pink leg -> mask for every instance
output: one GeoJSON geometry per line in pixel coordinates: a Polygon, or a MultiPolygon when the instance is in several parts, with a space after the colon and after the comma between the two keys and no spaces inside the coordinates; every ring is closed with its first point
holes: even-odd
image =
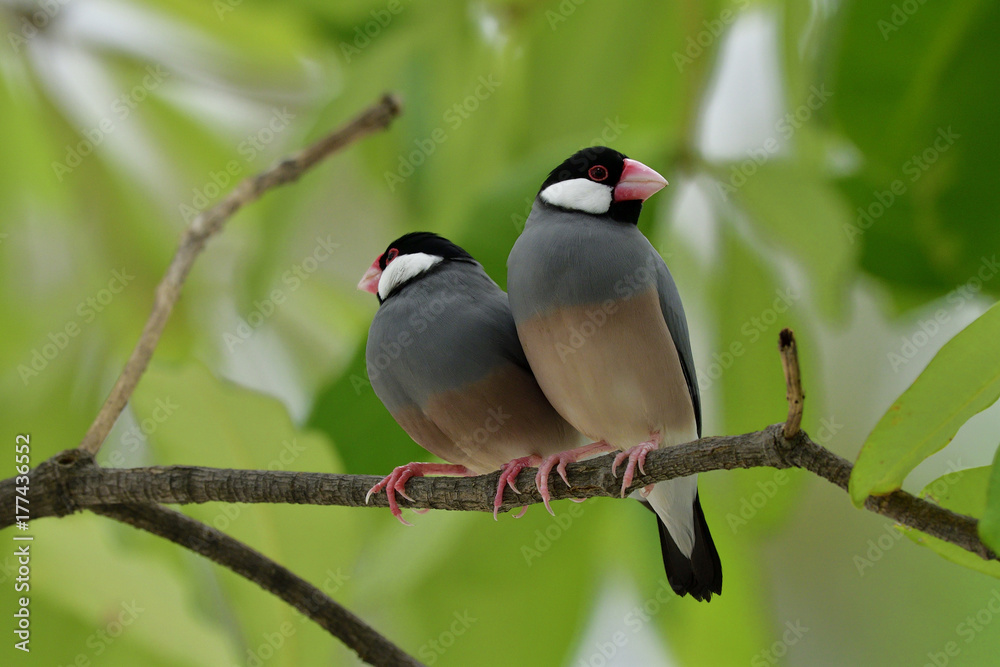
{"type": "Polygon", "coordinates": [[[623,482],[621,496],[624,499],[626,490],[632,482],[634,477],[634,473],[637,463],[640,473],[645,474],[643,466],[648,452],[656,450],[660,444],[661,438],[660,433],[653,433],[650,440],[640,444],[616,455],[612,467],[612,473],[617,477],[617,467],[621,462],[627,458],[628,462],[623,477],[623,482]]]}
{"type": "Polygon", "coordinates": [[[516,479],[521,470],[527,467],[538,465],[541,461],[540,457],[532,455],[515,459],[501,466],[501,474],[499,480],[498,487],[494,502],[494,518],[498,521],[498,512],[502,504],[505,486],[509,486],[516,493],[520,493],[515,484],[516,479]]]}
{"type": "Polygon", "coordinates": [[[476,474],[464,466],[449,464],[417,463],[416,462],[397,467],[381,481],[370,489],[366,495],[366,505],[372,495],[385,489],[391,513],[402,523],[408,526],[413,525],[401,518],[401,512],[395,497],[396,492],[408,500],[414,500],[405,493],[405,484],[412,477],[430,474],[438,474],[468,476],[476,474]]]}
{"type": "Polygon", "coordinates": [[[554,466],[568,487],[570,486],[566,472],[566,465],[594,453],[612,451],[614,447],[603,441],[599,441],[587,445],[557,453],[544,459],[539,466],[535,482],[547,510],[554,516],[554,513],[550,505],[550,496],[548,484],[548,478],[554,466]]]}

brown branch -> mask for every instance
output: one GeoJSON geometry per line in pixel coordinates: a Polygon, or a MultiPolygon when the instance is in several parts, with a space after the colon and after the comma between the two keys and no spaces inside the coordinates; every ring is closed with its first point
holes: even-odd
{"type": "MultiPolygon", "coordinates": [[[[274,471],[221,469],[187,466],[117,469],[99,468],[90,456],[77,450],[70,450],[39,465],[31,473],[32,517],[61,516],[85,508],[103,504],[232,502],[364,506],[366,491],[381,478],[376,476],[274,471]]],[[[815,443],[802,430],[791,440],[784,438],[784,424],[776,424],[760,431],[740,435],[710,437],[649,453],[645,464],[646,474],[635,477],[631,490],[651,483],[714,470],[765,467],[806,469],[846,490],[852,464],[815,443]]],[[[901,490],[885,496],[868,498],[866,509],[961,547],[986,559],[997,558],[978,538],[975,519],[955,513],[901,490]]],[[[407,492],[415,502],[398,499],[403,507],[490,512],[498,480],[497,472],[470,478],[413,478],[407,482],[407,492]]],[[[553,499],[620,496],[621,480],[610,473],[611,454],[569,465],[568,470],[569,488],[560,482],[549,486],[553,499]]],[[[542,502],[532,483],[534,469],[521,472],[521,494],[505,491],[503,510],[542,502]]],[[[14,479],[0,481],[0,506],[13,506],[14,479]]],[[[371,496],[371,507],[386,507],[385,493],[371,496]]],[[[12,523],[11,515],[0,515],[0,529],[12,523]]]]}
{"type": "Polygon", "coordinates": [[[802,388],[800,370],[797,355],[797,347],[793,331],[785,327],[779,334],[779,349],[784,374],[786,381],[786,396],[789,407],[789,411],[783,431],[784,438],[788,440],[793,438],[799,433],[803,412],[804,394],[802,388]]]}
{"type": "Polygon", "coordinates": [[[153,354],[190,269],[210,237],[217,233],[232,216],[245,205],[254,201],[272,188],[295,181],[304,173],[325,158],[373,132],[386,128],[401,111],[401,103],[396,96],[387,94],[379,101],[342,127],[299,152],[256,175],[245,179],[220,202],[197,216],[183,233],[180,244],[155,293],[153,309],[123,370],[98,414],[79,445],[80,449],[96,454],[133,393],[153,354]]]}
{"type": "Polygon", "coordinates": [[[200,554],[233,571],[287,602],[356,652],[361,659],[372,665],[415,666],[421,665],[319,589],[241,542],[213,528],[170,509],[149,505],[128,506],[124,505],[97,505],[89,508],[94,512],[134,526],[162,537],[200,554]]]}
{"type": "MultiPolygon", "coordinates": [[[[70,471],[99,470],[93,459],[133,393],[154,352],[187,276],[206,243],[242,207],[258,199],[268,190],[294,181],[325,158],[373,132],[386,128],[402,109],[398,97],[387,95],[339,129],[257,175],[244,180],[214,207],[198,215],[184,231],[178,248],[156,290],[152,311],[132,352],[108,397],[76,450],[57,455],[32,472],[32,479],[40,484],[32,489],[32,501],[36,501],[40,491],[42,511],[31,518],[46,516],[46,503],[52,514],[61,516],[82,506],[69,491],[72,477],[70,471]]],[[[416,665],[420,664],[314,587],[284,568],[223,533],[175,512],[153,505],[90,504],[93,511],[131,524],[164,537],[195,551],[251,580],[290,603],[357,652],[361,658],[373,664],[396,665],[416,665]]]]}

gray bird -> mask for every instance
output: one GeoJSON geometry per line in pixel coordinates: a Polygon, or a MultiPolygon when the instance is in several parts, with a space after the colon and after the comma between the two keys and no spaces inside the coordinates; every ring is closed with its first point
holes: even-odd
{"type": "Polygon", "coordinates": [[[369,491],[367,498],[385,488],[392,514],[405,524],[394,494],[405,496],[406,480],[426,474],[474,475],[502,469],[495,500],[494,518],[501,504],[505,485],[518,492],[514,482],[522,468],[538,465],[545,457],[580,444],[582,437],[549,404],[534,378],[521,348],[506,295],[466,251],[436,234],[419,232],[404,235],[390,244],[367,271],[357,287],[377,295],[380,306],[371,324],[366,349],[367,369],[372,388],[396,421],[420,446],[451,464],[412,463],[399,467],[369,491]]]}
{"type": "MultiPolygon", "coordinates": [[[[596,443],[590,447],[620,451],[611,470],[627,459],[623,480],[622,496],[650,450],[696,440],[701,434],[700,398],[686,320],[677,288],[663,260],[637,227],[643,201],[668,184],[657,172],[607,147],[593,147],[577,152],[551,172],[538,193],[522,233],[507,259],[509,302],[524,351],[537,380],[550,403],[574,427],[596,443]]],[[[722,590],[721,564],[700,505],[696,475],[654,484],[634,494],[657,513],[664,565],[673,591],[706,601],[722,590]]],[[[559,454],[560,465],[577,458],[574,451],[559,454]]]]}

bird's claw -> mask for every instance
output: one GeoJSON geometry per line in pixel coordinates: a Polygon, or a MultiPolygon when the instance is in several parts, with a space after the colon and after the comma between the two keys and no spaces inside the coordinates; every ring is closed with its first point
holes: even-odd
{"type": "MultiPolygon", "coordinates": [[[[536,456],[528,456],[515,459],[501,466],[500,470],[501,472],[494,501],[494,519],[498,521],[498,512],[503,503],[503,497],[505,486],[509,486],[517,495],[521,493],[515,485],[516,478],[521,471],[526,467],[536,465],[542,460],[536,456]]],[[[523,516],[526,506],[525,508],[516,518],[523,516]]]]}
{"type": "Polygon", "coordinates": [[[556,516],[550,505],[551,499],[548,484],[548,478],[554,466],[568,488],[573,488],[568,479],[566,468],[567,464],[575,462],[586,456],[594,453],[611,449],[610,445],[603,441],[599,441],[582,447],[557,453],[544,459],[539,465],[535,480],[536,486],[543,500],[545,507],[550,514],[556,516]]]}
{"type": "Polygon", "coordinates": [[[650,451],[655,451],[658,447],[658,443],[650,441],[640,444],[616,455],[612,465],[612,474],[617,478],[617,467],[624,460],[628,460],[623,476],[623,480],[621,493],[621,497],[624,498],[628,487],[630,486],[634,478],[635,469],[637,465],[641,474],[645,475],[644,465],[646,456],[650,451]]]}
{"type": "MultiPolygon", "coordinates": [[[[416,502],[405,492],[405,486],[408,480],[415,476],[423,476],[429,473],[465,475],[471,474],[465,466],[449,464],[417,463],[411,463],[395,468],[392,472],[369,490],[364,498],[367,505],[373,495],[385,489],[390,510],[393,516],[406,526],[413,525],[401,517],[402,513],[395,496],[396,493],[411,502],[416,502]]],[[[428,510],[414,510],[423,513],[428,510]]]]}

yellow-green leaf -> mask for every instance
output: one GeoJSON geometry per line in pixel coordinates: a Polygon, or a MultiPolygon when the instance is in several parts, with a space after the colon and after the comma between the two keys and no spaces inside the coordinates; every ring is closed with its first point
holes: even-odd
{"type": "MultiPolygon", "coordinates": [[[[947,509],[977,518],[983,516],[986,505],[986,491],[991,471],[990,465],[948,473],[928,484],[920,494],[920,497],[930,500],[947,509]]],[[[988,575],[1000,578],[1000,562],[984,560],[978,556],[955,545],[930,536],[920,531],[908,528],[903,531],[911,540],[929,548],[948,560],[988,575]]]]}
{"type": "Polygon", "coordinates": [[[995,402],[1000,394],[1000,304],[996,304],[985,313],[944,345],[914,382],[891,406],[864,443],[852,473],[849,486],[852,502],[860,507],[867,496],[887,494],[900,488],[906,475],[924,459],[946,446],[966,421],[995,402]]]}
{"type": "Polygon", "coordinates": [[[986,505],[978,526],[979,535],[983,542],[996,552],[1000,552],[1000,448],[998,448],[992,465],[986,493],[986,505]]]}

